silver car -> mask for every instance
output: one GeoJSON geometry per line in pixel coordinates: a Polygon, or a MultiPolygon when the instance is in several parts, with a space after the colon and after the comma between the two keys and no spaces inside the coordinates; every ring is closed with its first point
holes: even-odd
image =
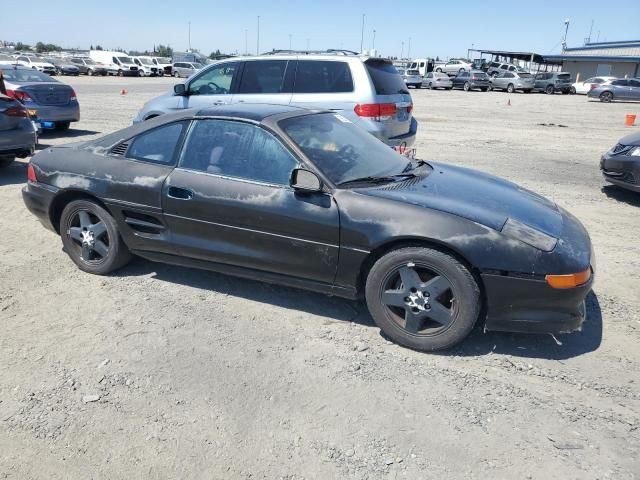
{"type": "Polygon", "coordinates": [[[525,93],[529,93],[534,89],[535,83],[534,75],[524,72],[511,71],[513,72],[502,72],[497,76],[490,79],[490,90],[502,90],[512,94],[514,92],[519,89],[525,93]]]}
{"type": "Polygon", "coordinates": [[[423,79],[418,70],[407,70],[403,68],[397,68],[399,74],[402,76],[403,80],[408,87],[421,88],[423,79]]]}
{"type": "Polygon", "coordinates": [[[597,98],[602,102],[608,103],[616,100],[625,101],[640,101],[640,78],[630,78],[628,79],[617,79],[608,84],[602,84],[597,87],[590,90],[587,94],[589,98],[597,98]]]}
{"type": "Polygon", "coordinates": [[[0,168],[6,167],[12,163],[16,156],[23,158],[33,153],[37,140],[36,128],[30,118],[27,109],[18,101],[10,97],[0,93],[0,168]]]}
{"type": "Polygon", "coordinates": [[[423,78],[422,86],[430,89],[434,89],[443,88],[449,90],[453,89],[453,84],[451,78],[447,74],[439,72],[430,72],[423,78]]]}
{"type": "Polygon", "coordinates": [[[231,58],[214,63],[195,73],[186,82],[175,85],[173,91],[146,103],[133,122],[138,122],[180,109],[191,108],[202,108],[233,103],[265,103],[331,110],[337,113],[347,122],[355,123],[386,143],[402,151],[414,143],[418,125],[412,114],[413,104],[408,88],[390,60],[363,56],[354,53],[329,51],[321,53],[279,53],[253,57],[231,58]]]}
{"type": "Polygon", "coordinates": [[[177,62],[172,65],[172,70],[174,77],[179,78],[188,78],[197,71],[203,68],[202,64],[191,62],[177,62]]]}

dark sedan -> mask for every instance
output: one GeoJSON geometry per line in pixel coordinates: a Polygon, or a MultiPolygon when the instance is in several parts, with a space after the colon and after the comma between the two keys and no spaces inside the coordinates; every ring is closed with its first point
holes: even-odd
{"type": "Polygon", "coordinates": [[[450,165],[408,160],[339,114],[272,105],[238,104],[167,114],[89,142],[50,148],[32,157],[22,198],[45,226],[61,235],[65,251],[84,272],[105,275],[127,264],[132,253],[156,261],[214,270],[353,299],[364,297],[374,320],[388,336],[400,344],[424,351],[448,348],[464,339],[479,320],[487,329],[523,332],[568,332],[579,328],[585,317],[584,300],[592,285],[592,258],[590,237],[577,219],[554,203],[509,182],[478,172],[450,165]]]}
{"type": "MultiPolygon", "coordinates": [[[[12,163],[16,156],[23,158],[33,153],[37,140],[36,128],[30,118],[27,109],[18,101],[0,93],[0,169],[6,167],[12,163]]],[[[0,92],[2,89],[0,84],[0,92]]]]}
{"type": "Polygon", "coordinates": [[[46,74],[30,68],[22,67],[3,68],[7,95],[19,101],[27,107],[32,115],[37,116],[40,126],[45,129],[67,130],[72,122],[80,120],[80,110],[75,91],[69,86],[46,74]]]}
{"type": "Polygon", "coordinates": [[[61,75],[66,75],[77,76],[80,74],[80,70],[78,66],[74,65],[70,60],[59,58],[46,58],[45,60],[50,63],[53,64],[56,70],[56,74],[61,75]]]}
{"type": "Polygon", "coordinates": [[[611,102],[616,100],[625,101],[640,101],[640,78],[633,78],[629,79],[617,79],[607,84],[601,84],[590,90],[587,94],[589,98],[597,98],[602,102],[611,102]]]}
{"type": "Polygon", "coordinates": [[[469,71],[465,71],[461,72],[452,79],[453,88],[460,88],[466,91],[477,89],[483,91],[487,91],[490,86],[490,77],[484,72],[476,70],[469,71]]]}
{"type": "Polygon", "coordinates": [[[640,133],[636,133],[623,138],[612,148],[602,156],[600,163],[600,167],[605,180],[620,187],[634,191],[640,192],[640,133]]]}

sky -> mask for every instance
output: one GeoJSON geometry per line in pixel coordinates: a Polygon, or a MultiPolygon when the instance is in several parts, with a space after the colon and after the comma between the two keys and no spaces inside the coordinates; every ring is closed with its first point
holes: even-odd
{"type": "Polygon", "coordinates": [[[640,0],[618,0],[608,9],[602,0],[575,0],[518,2],[512,1],[423,1],[297,0],[191,0],[181,1],[139,0],[73,1],[69,0],[35,1],[23,0],[19,11],[28,12],[28,20],[1,22],[0,40],[19,41],[33,45],[38,41],[57,44],[67,48],[87,49],[91,45],[101,45],[104,49],[151,50],[155,44],[169,44],[176,52],[189,48],[189,22],[191,22],[191,46],[206,54],[218,49],[225,53],[256,53],[259,15],[260,52],[274,48],[313,49],[341,48],[359,51],[361,46],[362,14],[365,19],[363,48],[375,48],[380,56],[447,57],[466,56],[469,48],[528,51],[544,54],[560,53],[566,18],[570,21],[567,42],[568,46],[582,46],[594,20],[591,41],[640,40],[640,0]]]}

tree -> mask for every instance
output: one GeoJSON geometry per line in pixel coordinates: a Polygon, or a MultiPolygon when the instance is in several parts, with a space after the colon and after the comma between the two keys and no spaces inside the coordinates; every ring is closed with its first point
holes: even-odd
{"type": "Polygon", "coordinates": [[[95,50],[102,51],[103,49],[103,47],[99,45],[96,45],[95,50]]]}
{"type": "Polygon", "coordinates": [[[94,50],[94,46],[92,44],[90,47],[90,50],[94,50]]]}
{"type": "Polygon", "coordinates": [[[31,48],[31,46],[27,44],[23,44],[22,42],[17,42],[15,46],[15,50],[18,51],[30,50],[31,48]]]}
{"type": "Polygon", "coordinates": [[[168,45],[164,45],[160,44],[155,49],[155,55],[161,57],[167,57],[171,58],[173,56],[173,52],[172,48],[168,45]]]}
{"type": "Polygon", "coordinates": [[[222,55],[222,54],[218,48],[216,51],[211,53],[209,56],[210,59],[219,59],[222,55]]]}
{"type": "Polygon", "coordinates": [[[42,42],[37,42],[35,48],[38,53],[43,53],[55,51],[61,51],[62,47],[59,46],[54,44],[45,44],[42,42]]]}

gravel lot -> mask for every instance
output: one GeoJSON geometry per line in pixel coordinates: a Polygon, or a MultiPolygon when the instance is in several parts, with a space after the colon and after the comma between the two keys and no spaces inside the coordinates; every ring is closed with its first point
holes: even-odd
{"type": "MultiPolygon", "coordinates": [[[[583,332],[560,337],[560,346],[551,337],[475,332],[460,348],[438,355],[421,354],[393,345],[381,336],[362,304],[210,273],[137,260],[115,276],[97,277],[81,273],[61,250],[61,240],[41,226],[24,208],[20,192],[26,177],[26,162],[18,161],[0,176],[0,478],[89,478],[326,479],[330,478],[483,479],[640,479],[640,242],[640,196],[605,186],[598,170],[599,155],[636,128],[623,127],[625,113],[640,113],[638,104],[602,104],[577,96],[419,90],[412,92],[419,121],[418,157],[468,166],[507,178],[553,199],[583,220],[595,244],[598,274],[583,332]]],[[[81,78],[63,79],[73,85],[81,102],[82,120],[68,133],[42,135],[42,146],[78,141],[128,125],[144,101],[170,89],[174,79],[81,78]]]]}

